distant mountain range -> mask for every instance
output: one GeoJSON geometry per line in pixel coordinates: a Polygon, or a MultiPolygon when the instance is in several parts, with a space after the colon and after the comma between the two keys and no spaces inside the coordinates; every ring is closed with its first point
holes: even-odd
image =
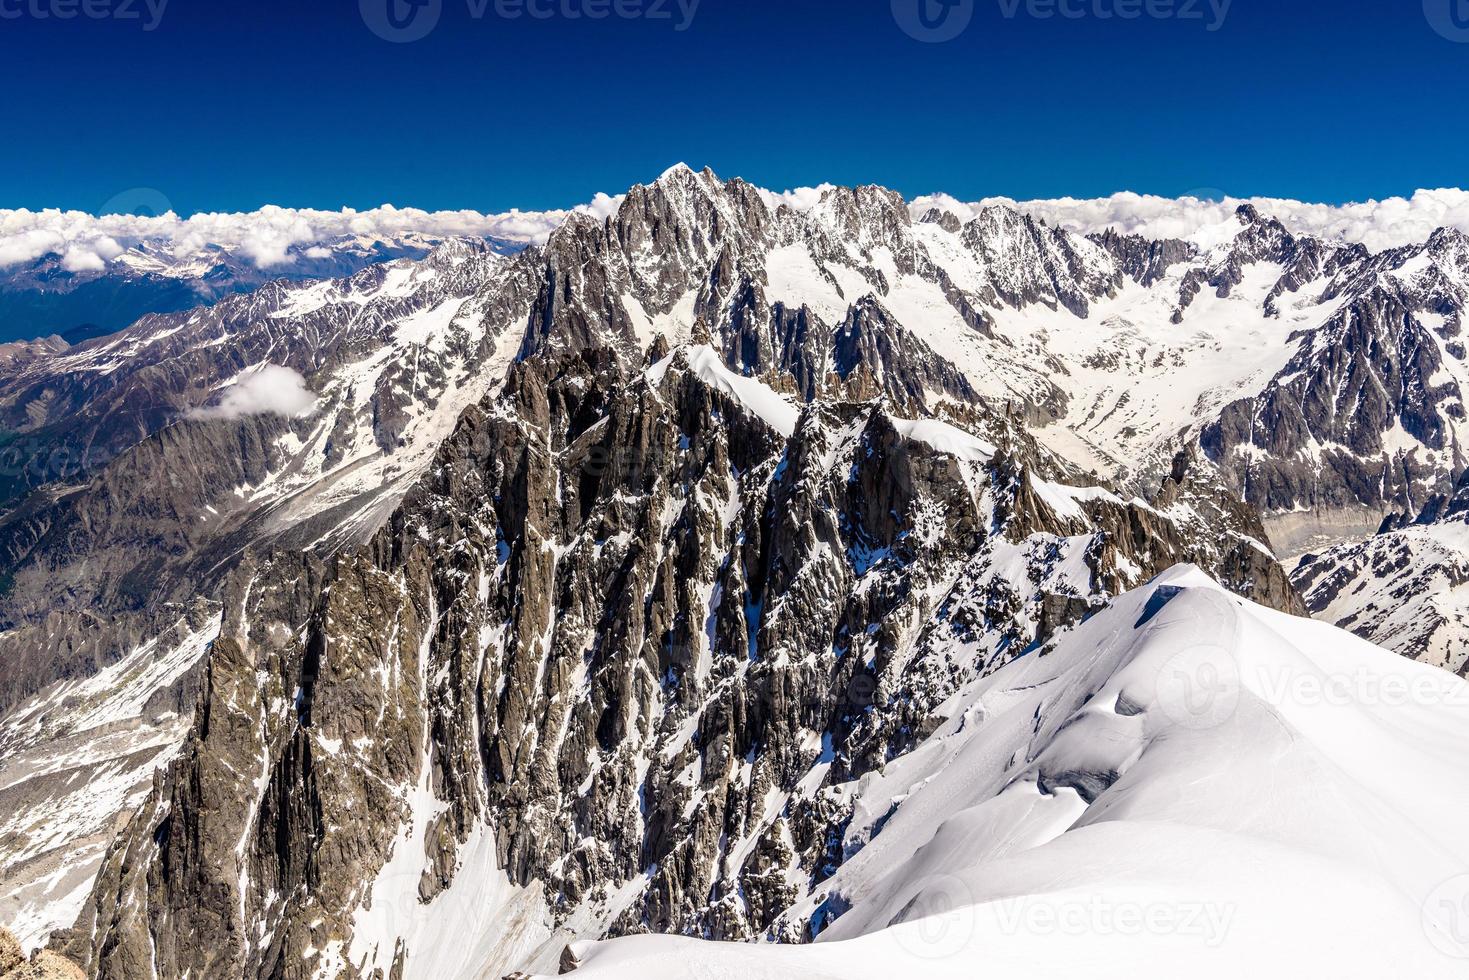
{"type": "MultiPolygon", "coordinates": [[[[52,251],[29,261],[0,267],[0,343],[57,336],[71,344],[119,331],[149,314],[174,312],[212,304],[225,297],[249,292],[271,281],[295,282],[346,277],[373,264],[405,258],[421,259],[444,239],[411,233],[396,237],[340,236],[317,242],[293,244],[286,251],[289,260],[263,268],[235,247],[208,245],[198,249],[181,248],[168,239],[143,240],[107,261],[102,268],[69,269],[64,255],[52,251]]],[[[501,246],[511,251],[522,247],[505,241],[501,246]]]]}

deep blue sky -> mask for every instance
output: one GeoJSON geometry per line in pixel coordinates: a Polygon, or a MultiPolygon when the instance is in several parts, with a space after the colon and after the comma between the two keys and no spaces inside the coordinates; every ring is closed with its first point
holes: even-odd
{"type": "Polygon", "coordinates": [[[972,24],[956,41],[920,44],[899,30],[889,0],[702,0],[692,27],[680,34],[669,21],[497,19],[471,20],[466,0],[445,0],[438,28],[417,43],[389,44],[368,31],[356,0],[169,0],[158,28],[146,33],[138,21],[35,19],[25,9],[69,0],[0,0],[0,42],[0,120],[9,150],[0,154],[0,207],[56,206],[94,211],[114,195],[139,186],[159,189],[179,212],[252,209],[260,205],[503,209],[565,206],[648,179],[679,159],[778,189],[817,182],[880,182],[911,194],[943,189],[962,197],[1095,196],[1126,189],[1172,195],[1202,188],[1338,202],[1469,183],[1469,47],[1436,34],[1418,0],[1234,0],[1223,28],[1210,33],[1200,21],[1004,17],[1001,0],[976,0],[972,24]]]}

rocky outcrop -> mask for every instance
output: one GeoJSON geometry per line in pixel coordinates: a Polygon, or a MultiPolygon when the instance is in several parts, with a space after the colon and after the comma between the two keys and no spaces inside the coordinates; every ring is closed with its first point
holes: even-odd
{"type": "Polygon", "coordinates": [[[85,973],[73,962],[48,950],[38,950],[28,958],[24,955],[18,942],[8,930],[0,927],[0,980],[85,980],[85,973]]]}

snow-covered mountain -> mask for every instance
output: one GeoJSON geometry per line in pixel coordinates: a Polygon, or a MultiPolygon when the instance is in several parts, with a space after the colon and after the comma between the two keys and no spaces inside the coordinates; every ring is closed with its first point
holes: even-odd
{"type": "Polygon", "coordinates": [[[1415,520],[1399,516],[1386,522],[1378,534],[1365,541],[1345,544],[1303,558],[1294,569],[1293,578],[1314,615],[1397,652],[1465,676],[1469,674],[1469,479],[1466,475],[1454,496],[1433,500],[1415,520]]]}
{"type": "Polygon", "coordinates": [[[738,977],[880,979],[896,977],[1107,978],[1327,976],[1347,980],[1460,977],[1469,954],[1463,920],[1469,852],[1459,825],[1469,797],[1469,769],[1459,748],[1469,736],[1469,686],[1444,672],[1404,660],[1325,625],[1281,615],[1230,596],[1196,570],[1177,569],[1115,602],[1043,657],[1026,657],[961,689],[943,708],[944,721],[921,747],[849,787],[855,812],[841,839],[848,860],[830,878],[809,887],[787,915],[821,926],[814,946],[777,947],[646,936],[572,946],[564,962],[588,980],[738,977]]]}
{"type": "MultiPolygon", "coordinates": [[[[1462,471],[1461,339],[1469,257],[1457,232],[1384,252],[1298,234],[1248,206],[1191,241],[1069,232],[1013,208],[919,209],[884,188],[827,188],[798,202],[678,166],[600,215],[581,210],[520,252],[465,238],[318,283],[276,282],[78,345],[26,344],[0,348],[0,799],[26,813],[0,829],[1,909],[29,944],[46,937],[97,976],[432,977],[554,968],[568,942],[648,931],[723,939],[796,941],[880,932],[889,905],[860,906],[885,828],[944,771],[1012,695],[1035,748],[984,759],[970,781],[1004,797],[997,841],[1042,845],[1000,773],[1037,775],[1041,810],[1072,793],[1160,814],[1179,785],[1228,783],[1220,741],[1200,740],[1198,769],[1178,757],[1189,738],[1130,687],[1109,709],[1119,738],[1095,730],[1107,686],[1196,644],[1168,610],[1215,610],[1218,630],[1286,637],[1239,648],[1290,666],[1337,649],[1342,637],[1282,617],[1306,611],[1270,542],[1341,536],[1447,494],[1462,471]]],[[[1374,818],[1405,801],[1365,755],[1331,783],[1345,742],[1257,686],[1241,699],[1265,734],[1236,760],[1245,770],[1297,741],[1304,790],[1277,815],[1329,824],[1352,776],[1374,818]]],[[[1362,704],[1373,725],[1423,732],[1429,754],[1456,733],[1459,716],[1385,714],[1362,704]]],[[[1248,839],[1228,855],[1256,860],[1257,825],[1224,789],[1205,798],[1248,839]]],[[[1419,888],[1423,853],[1404,843],[1400,893],[1419,888]]],[[[1382,913],[1386,938],[1400,938],[1401,908],[1383,900],[1352,914],[1382,913]]],[[[1283,861],[1297,869],[1302,842],[1282,825],[1283,861]]],[[[1353,643],[1371,671],[1396,670],[1353,643]]],[[[1181,825],[1222,832],[1207,812],[1181,825]]]]}
{"type": "Polygon", "coordinates": [[[0,424],[14,428],[0,485],[20,502],[0,524],[10,588],[4,613],[11,623],[52,609],[138,609],[156,600],[187,599],[198,576],[212,574],[246,547],[274,542],[302,547],[363,539],[393,507],[464,411],[504,375],[519,341],[484,327],[485,318],[504,324],[529,315],[536,285],[494,248],[464,240],[443,246],[424,262],[401,261],[372,267],[350,278],[307,285],[274,283],[206,309],[145,319],[127,332],[23,363],[6,379],[0,424]],[[284,405],[272,386],[301,375],[284,405]]]}

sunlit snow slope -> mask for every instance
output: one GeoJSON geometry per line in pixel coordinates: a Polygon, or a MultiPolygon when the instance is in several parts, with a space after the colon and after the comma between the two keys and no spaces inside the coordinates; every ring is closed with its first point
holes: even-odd
{"type": "Polygon", "coordinates": [[[1196,569],[1179,567],[1099,613],[1047,657],[1027,656],[954,696],[947,721],[921,748],[862,780],[859,806],[843,843],[855,855],[790,913],[826,927],[810,947],[719,945],[679,938],[638,937],[572,947],[578,975],[593,978],[782,977],[1197,978],[1314,976],[1336,978],[1463,977],[1469,969],[1469,843],[1461,828],[1469,796],[1469,685],[1440,670],[1404,660],[1324,624],[1284,616],[1230,596],[1196,569]]]}

